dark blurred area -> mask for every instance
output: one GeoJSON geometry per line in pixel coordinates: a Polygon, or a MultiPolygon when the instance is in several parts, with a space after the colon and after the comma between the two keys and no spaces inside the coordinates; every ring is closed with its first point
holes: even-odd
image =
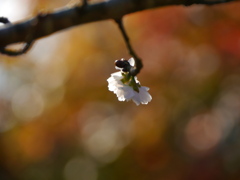
{"type": "MultiPolygon", "coordinates": [[[[178,6],[164,7],[131,14],[124,17],[124,23],[134,48],[143,61],[144,67],[138,77],[143,86],[148,86],[153,99],[148,105],[137,106],[132,102],[119,102],[114,94],[108,90],[106,79],[115,71],[114,64],[115,59],[129,58],[125,44],[117,25],[111,20],[87,24],[72,28],[38,40],[27,54],[17,57],[0,56],[0,180],[189,180],[240,180],[240,26],[239,1],[225,4],[210,6],[197,5],[188,7],[178,6]]],[[[50,12],[57,8],[73,5],[77,1],[57,0],[0,0],[0,16],[6,16],[13,22],[25,20],[35,15],[42,10],[50,12]]]]}

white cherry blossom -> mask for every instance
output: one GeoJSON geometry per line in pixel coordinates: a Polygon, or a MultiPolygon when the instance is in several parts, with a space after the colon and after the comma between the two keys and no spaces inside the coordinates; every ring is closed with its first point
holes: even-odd
{"type": "MultiPolygon", "coordinates": [[[[144,86],[141,86],[139,81],[138,81],[136,76],[134,77],[129,75],[128,72],[124,72],[120,71],[118,72],[113,73],[110,75],[112,76],[107,79],[108,83],[108,87],[109,91],[112,91],[117,96],[119,101],[128,101],[133,100],[134,103],[136,103],[136,105],[143,104],[148,104],[148,102],[150,102],[152,98],[150,94],[148,92],[149,88],[144,86]]],[[[135,66],[135,62],[133,58],[130,58],[128,61],[131,66],[135,66]]],[[[116,67],[116,69],[121,69],[118,67],[116,67]]]]}

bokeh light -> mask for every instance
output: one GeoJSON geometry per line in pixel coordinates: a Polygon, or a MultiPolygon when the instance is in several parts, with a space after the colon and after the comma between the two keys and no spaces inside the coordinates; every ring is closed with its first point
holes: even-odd
{"type": "MultiPolygon", "coordinates": [[[[143,85],[150,87],[150,93],[153,98],[149,104],[137,106],[132,102],[119,102],[114,94],[108,91],[106,79],[115,71],[114,64],[115,59],[130,58],[121,34],[115,22],[110,20],[85,24],[39,39],[28,53],[18,57],[0,56],[0,180],[120,180],[124,179],[148,180],[223,179],[240,180],[240,120],[240,40],[240,29],[239,2],[232,3],[210,6],[196,5],[187,7],[179,6],[163,7],[131,14],[124,16],[124,23],[132,44],[138,55],[142,58],[144,66],[138,78],[143,85]]],[[[22,21],[36,15],[42,11],[50,12],[62,7],[71,6],[79,2],[78,0],[51,0],[0,0],[0,16],[6,16],[13,22],[22,21]]],[[[90,3],[100,2],[97,0],[90,3]]]]}

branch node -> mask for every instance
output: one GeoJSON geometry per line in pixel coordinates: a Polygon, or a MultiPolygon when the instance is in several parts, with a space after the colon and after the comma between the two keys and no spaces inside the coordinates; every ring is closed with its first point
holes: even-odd
{"type": "Polygon", "coordinates": [[[83,0],[82,5],[80,6],[76,6],[76,9],[79,14],[83,14],[84,11],[88,5],[88,4],[87,0],[83,0]]]}
{"type": "Polygon", "coordinates": [[[83,0],[83,4],[82,7],[86,7],[88,4],[87,0],[83,0]]]}
{"type": "MultiPolygon", "coordinates": [[[[34,41],[33,40],[29,40],[31,41],[25,43],[22,49],[18,50],[11,50],[6,48],[6,46],[2,48],[0,48],[0,53],[10,56],[16,56],[21,55],[25,53],[29,50],[32,45],[34,41]]],[[[11,24],[11,22],[7,19],[9,18],[4,17],[0,17],[0,22],[4,24],[11,24]]]]}
{"type": "Polygon", "coordinates": [[[48,17],[49,15],[49,13],[45,12],[39,12],[37,16],[38,21],[39,20],[42,20],[48,17]]]}
{"type": "Polygon", "coordinates": [[[0,17],[0,22],[4,24],[10,23],[11,22],[7,19],[9,18],[4,17],[0,17]]]}

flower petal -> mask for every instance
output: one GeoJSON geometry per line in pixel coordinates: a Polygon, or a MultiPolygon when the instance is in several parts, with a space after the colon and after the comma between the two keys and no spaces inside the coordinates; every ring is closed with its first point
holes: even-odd
{"type": "MultiPolygon", "coordinates": [[[[119,72],[112,73],[111,75],[112,76],[107,79],[109,92],[110,91],[112,91],[117,97],[119,101],[128,101],[132,99],[133,101],[136,105],[143,104],[148,104],[152,99],[151,95],[148,92],[149,88],[144,86],[140,86],[139,89],[139,92],[135,91],[133,86],[132,86],[130,82],[127,81],[123,83],[122,80],[124,78],[123,74],[124,76],[123,72],[119,71],[119,72]]],[[[140,85],[140,82],[138,81],[136,75],[135,77],[135,81],[140,85]]]]}
{"type": "Polygon", "coordinates": [[[150,102],[152,98],[150,94],[147,92],[149,89],[148,87],[141,86],[139,89],[139,93],[137,92],[135,92],[135,94],[132,99],[136,104],[137,105],[141,104],[139,103],[144,104],[148,104],[148,102],[150,102]]]}
{"type": "Polygon", "coordinates": [[[121,88],[123,92],[123,96],[124,96],[126,100],[128,100],[132,99],[132,98],[134,95],[134,89],[133,91],[132,87],[128,86],[123,86],[125,87],[120,87],[120,90],[121,88]]]}
{"type": "Polygon", "coordinates": [[[135,66],[135,61],[133,57],[131,57],[128,61],[131,66],[135,66]]]}
{"type": "Polygon", "coordinates": [[[140,99],[142,104],[148,104],[148,101],[149,103],[152,99],[151,95],[147,92],[149,89],[150,88],[146,87],[143,86],[139,88],[139,93],[140,99]]]}

